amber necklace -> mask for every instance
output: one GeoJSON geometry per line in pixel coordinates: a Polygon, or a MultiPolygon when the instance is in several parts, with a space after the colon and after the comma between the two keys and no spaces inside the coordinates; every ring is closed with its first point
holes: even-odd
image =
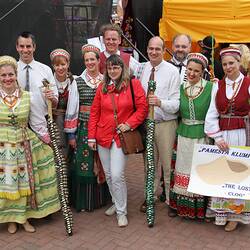
{"type": "Polygon", "coordinates": [[[19,92],[17,88],[14,92],[13,92],[10,94],[6,93],[2,88],[1,90],[1,97],[4,103],[5,104],[11,109],[15,106],[19,98],[19,92]]]}

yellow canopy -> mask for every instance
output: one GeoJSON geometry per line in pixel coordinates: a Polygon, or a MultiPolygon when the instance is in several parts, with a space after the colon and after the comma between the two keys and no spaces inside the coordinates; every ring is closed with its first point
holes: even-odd
{"type": "Polygon", "coordinates": [[[191,36],[193,41],[197,41],[203,39],[205,36],[213,34],[217,42],[222,43],[246,43],[250,42],[250,0],[173,0],[163,0],[163,13],[159,24],[160,36],[166,41],[171,41],[174,35],[181,33],[185,33],[191,36]]]}

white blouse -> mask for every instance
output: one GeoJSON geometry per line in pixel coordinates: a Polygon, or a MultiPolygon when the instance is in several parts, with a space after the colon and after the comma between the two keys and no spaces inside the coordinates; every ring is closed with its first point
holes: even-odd
{"type": "MultiPolygon", "coordinates": [[[[215,141],[218,141],[222,139],[224,131],[221,131],[219,125],[219,115],[218,111],[216,107],[216,100],[215,100],[218,89],[218,83],[214,83],[213,89],[212,92],[212,96],[210,106],[207,113],[205,121],[205,133],[210,137],[215,139],[215,141]]],[[[226,77],[225,79],[226,85],[226,96],[229,100],[230,99],[234,96],[232,95],[237,95],[241,87],[244,77],[245,76],[241,73],[235,81],[233,81],[226,77]]],[[[238,132],[242,133],[246,129],[235,129],[237,130],[233,130],[227,131],[227,135],[230,132],[238,132]]],[[[248,90],[248,91],[250,95],[250,86],[248,90]]]]}
{"type": "MultiPolygon", "coordinates": [[[[70,86],[69,91],[68,101],[67,108],[65,116],[65,121],[72,121],[77,120],[79,113],[79,95],[77,86],[77,82],[74,80],[70,86]]],[[[85,69],[80,76],[90,88],[94,89],[98,87],[98,83],[97,85],[90,84],[92,83],[88,80],[87,71],[86,69],[85,69]]],[[[65,127],[64,130],[67,133],[75,133],[77,128],[76,126],[72,127],[65,127]]],[[[104,76],[100,74],[98,77],[102,77],[104,76]]]]}

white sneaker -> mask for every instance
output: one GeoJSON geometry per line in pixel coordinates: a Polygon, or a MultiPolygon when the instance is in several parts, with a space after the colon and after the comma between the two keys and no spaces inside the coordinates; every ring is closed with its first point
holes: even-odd
{"type": "Polygon", "coordinates": [[[116,208],[114,204],[112,206],[105,211],[105,215],[110,216],[114,215],[116,212],[116,208]]]}
{"type": "Polygon", "coordinates": [[[126,227],[128,225],[128,221],[126,215],[119,215],[117,218],[118,222],[118,226],[121,227],[126,227]]]}

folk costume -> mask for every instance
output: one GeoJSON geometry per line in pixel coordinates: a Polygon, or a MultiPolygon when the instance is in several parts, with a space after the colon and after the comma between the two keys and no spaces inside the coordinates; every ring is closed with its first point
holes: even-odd
{"type": "MultiPolygon", "coordinates": [[[[250,106],[249,102],[250,96],[250,80],[241,73],[239,75],[235,81],[233,81],[227,77],[215,84],[213,88],[212,100],[206,117],[205,132],[216,141],[222,138],[227,142],[229,146],[250,146],[249,121],[249,116],[250,106]]],[[[240,222],[246,224],[250,224],[250,201],[246,200],[229,199],[212,197],[209,203],[209,207],[206,217],[215,217],[215,225],[225,225],[229,221],[240,222]],[[224,202],[229,202],[235,210],[226,210],[223,206],[224,202]],[[242,208],[239,210],[236,208],[242,208]]],[[[221,56],[239,54],[240,58],[240,51],[235,48],[226,48],[220,51],[221,56]]]]}
{"type": "MultiPolygon", "coordinates": [[[[105,181],[105,177],[97,153],[90,149],[88,145],[88,122],[90,113],[90,109],[96,92],[97,87],[102,80],[103,76],[100,73],[96,78],[92,78],[88,73],[86,68],[82,74],[73,81],[69,92],[68,103],[66,112],[64,125],[66,134],[68,132],[69,139],[76,138],[76,149],[73,158],[73,167],[71,176],[72,186],[71,192],[72,194],[72,204],[78,212],[82,210],[91,211],[106,205],[106,204],[110,199],[108,188],[105,181]]],[[[95,47],[90,45],[82,48],[85,51],[94,51],[95,47]]]]}
{"type": "MultiPolygon", "coordinates": [[[[64,131],[64,123],[68,100],[70,88],[72,88],[72,83],[74,80],[74,78],[71,73],[67,73],[67,75],[65,81],[61,82],[57,79],[55,73],[54,76],[56,85],[58,92],[58,104],[56,109],[53,109],[53,117],[58,127],[60,135],[60,145],[59,145],[62,149],[66,160],[69,156],[69,147],[67,134],[64,131]]],[[[65,58],[69,63],[70,61],[70,55],[66,50],[60,49],[56,49],[51,52],[50,57],[52,63],[56,56],[60,56],[65,58]]]]}
{"type": "MultiPolygon", "coordinates": [[[[38,138],[35,133],[28,128],[29,118],[32,118],[33,114],[30,110],[30,93],[17,88],[14,93],[10,95],[4,92],[2,88],[0,91],[0,159],[1,163],[0,172],[0,223],[13,222],[23,224],[30,218],[42,218],[59,210],[60,206],[57,188],[57,182],[54,159],[52,149],[38,138]]],[[[0,58],[0,65],[10,64],[16,67],[15,61],[11,60],[12,57],[4,56],[0,58]]]]}
{"type": "MultiPolygon", "coordinates": [[[[191,193],[187,191],[189,182],[192,163],[192,158],[194,146],[197,143],[207,144],[207,139],[204,130],[205,117],[210,104],[211,96],[212,84],[204,79],[201,78],[197,83],[192,84],[188,81],[182,84],[180,90],[180,116],[181,120],[177,129],[177,139],[176,162],[174,158],[172,162],[171,175],[170,204],[169,203],[170,208],[175,209],[178,216],[195,219],[195,218],[204,219],[206,210],[206,199],[202,196],[191,193]]],[[[198,60],[206,69],[207,61],[205,57],[198,53],[192,53],[188,55],[188,60],[198,60]]]]}

